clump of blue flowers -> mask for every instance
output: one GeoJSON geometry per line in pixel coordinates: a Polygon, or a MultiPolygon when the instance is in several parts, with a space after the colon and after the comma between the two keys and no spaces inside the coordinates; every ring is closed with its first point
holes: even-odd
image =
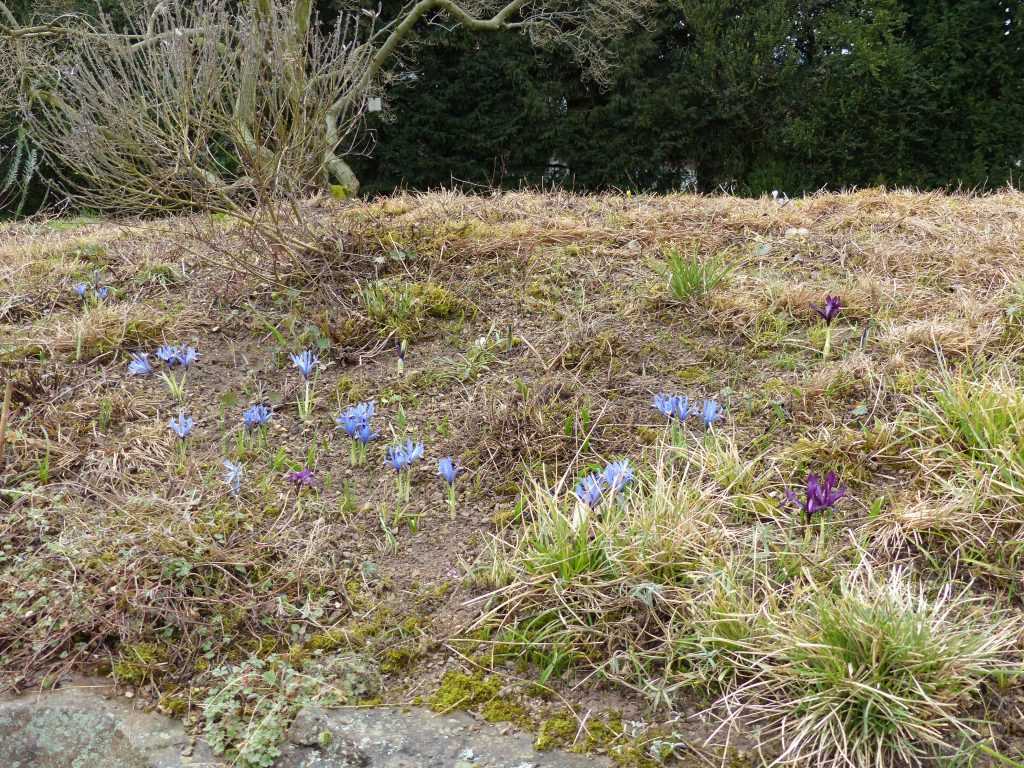
{"type": "Polygon", "coordinates": [[[368,444],[379,435],[372,428],[371,421],[375,412],[375,404],[372,400],[351,406],[336,418],[337,428],[342,429],[352,440],[350,448],[350,462],[352,466],[360,466],[366,462],[368,444]]]}
{"type": "Polygon", "coordinates": [[[457,465],[453,457],[444,457],[438,461],[438,473],[446,484],[448,501],[451,515],[454,520],[456,501],[455,482],[461,470],[457,465]]]}
{"type": "Polygon", "coordinates": [[[245,409],[242,414],[243,425],[244,429],[238,433],[237,441],[239,450],[243,451],[247,449],[250,437],[256,447],[265,446],[267,429],[273,415],[271,408],[259,402],[245,409]]]}
{"type": "Polygon", "coordinates": [[[249,431],[264,427],[271,421],[272,415],[271,409],[265,405],[261,404],[254,404],[243,411],[243,421],[245,429],[249,431]]]}
{"type": "Polygon", "coordinates": [[[179,411],[177,418],[172,418],[168,423],[169,429],[176,434],[179,439],[183,441],[189,437],[194,426],[194,422],[193,418],[181,411],[179,411]]]}
{"type": "Polygon", "coordinates": [[[311,379],[315,372],[319,363],[319,359],[310,348],[298,354],[290,354],[289,357],[294,367],[298,369],[304,381],[304,396],[297,401],[298,412],[301,419],[305,421],[309,419],[313,407],[311,379]]]}
{"type": "Polygon", "coordinates": [[[81,299],[85,302],[91,297],[95,303],[103,302],[109,297],[110,293],[109,287],[100,285],[101,275],[99,271],[93,272],[93,278],[92,282],[81,282],[75,283],[72,287],[73,292],[81,299]]]}
{"type": "Polygon", "coordinates": [[[595,510],[605,497],[616,498],[634,479],[634,473],[627,459],[617,462],[610,462],[601,472],[594,472],[584,477],[577,485],[575,489],[575,494],[578,500],[591,510],[595,510]]]}
{"type": "Polygon", "coordinates": [[[724,417],[724,413],[722,407],[713,399],[709,399],[704,401],[701,415],[701,419],[706,430],[710,430],[714,424],[724,417]]]}
{"type": "Polygon", "coordinates": [[[178,464],[179,470],[183,469],[187,452],[187,439],[190,435],[194,426],[194,419],[180,410],[177,417],[170,419],[168,423],[168,428],[177,436],[178,464]]]}
{"type": "Polygon", "coordinates": [[[682,440],[681,428],[690,414],[690,406],[688,397],[684,395],[672,395],[665,393],[659,393],[654,396],[653,404],[655,409],[668,419],[671,429],[671,442],[676,445],[681,444],[682,440]]]}
{"type": "Polygon", "coordinates": [[[154,372],[154,368],[150,362],[148,353],[132,353],[130,361],[127,366],[129,374],[135,376],[151,376],[154,372]]]}
{"type": "Polygon", "coordinates": [[[689,402],[688,397],[681,395],[671,395],[663,393],[659,393],[654,396],[653,406],[671,422],[674,420],[680,422],[685,421],[689,414],[689,402]]]}
{"type": "Polygon", "coordinates": [[[411,490],[411,483],[410,470],[412,465],[424,456],[424,444],[420,442],[415,442],[410,439],[403,444],[389,446],[386,452],[386,463],[397,472],[397,488],[399,503],[403,505],[408,503],[411,490]]]}
{"type": "Polygon", "coordinates": [[[163,362],[168,370],[161,373],[160,377],[164,382],[172,396],[179,403],[183,401],[187,371],[198,361],[200,354],[193,346],[165,345],[159,346],[155,353],[157,358],[163,362]],[[173,372],[176,367],[181,370],[180,376],[176,376],[173,372]]]}

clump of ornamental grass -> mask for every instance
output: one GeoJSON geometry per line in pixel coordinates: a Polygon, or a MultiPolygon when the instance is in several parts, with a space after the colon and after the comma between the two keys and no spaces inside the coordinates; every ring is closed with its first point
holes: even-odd
{"type": "Polygon", "coordinates": [[[701,259],[696,253],[684,254],[673,248],[667,253],[667,262],[670,292],[677,301],[687,301],[705,296],[713,291],[725,281],[731,271],[725,260],[717,256],[701,259]]]}
{"type": "Polygon", "coordinates": [[[631,480],[633,486],[629,493],[620,492],[631,473],[623,464],[613,464],[611,471],[586,476],[572,493],[553,494],[542,480],[534,479],[525,498],[521,522],[493,540],[471,577],[492,590],[478,602],[485,602],[477,625],[491,628],[493,654],[522,658],[538,664],[546,677],[579,662],[601,668],[622,655],[637,653],[664,658],[673,653],[667,628],[677,616],[686,615],[689,588],[719,567],[725,554],[732,550],[735,534],[722,514],[714,483],[694,469],[674,468],[667,461],[658,463],[649,473],[631,480]]]}
{"type": "Polygon", "coordinates": [[[960,743],[979,739],[970,711],[987,685],[1007,681],[1022,670],[1014,647],[1021,630],[1020,621],[982,606],[965,589],[958,591],[948,586],[932,597],[903,570],[894,570],[885,578],[864,565],[843,580],[838,591],[819,590],[784,612],[766,612],[760,634],[739,646],[734,658],[742,659],[747,679],[722,698],[726,726],[760,729],[763,741],[778,747],[777,763],[880,768],[921,765],[956,751],[960,743]]]}
{"type": "Polygon", "coordinates": [[[1016,528],[1024,524],[1024,442],[1020,437],[1024,432],[1024,391],[1007,372],[997,372],[972,379],[963,374],[946,373],[930,382],[922,395],[917,396],[915,418],[908,426],[911,454],[927,471],[969,487],[984,487],[988,511],[1016,528]]]}

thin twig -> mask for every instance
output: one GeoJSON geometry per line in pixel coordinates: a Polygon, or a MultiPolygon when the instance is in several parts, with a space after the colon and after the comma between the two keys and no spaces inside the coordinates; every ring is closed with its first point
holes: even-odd
{"type": "Polygon", "coordinates": [[[4,469],[6,465],[4,447],[5,449],[6,430],[9,419],[13,390],[13,379],[9,376],[6,382],[3,401],[2,410],[0,410],[0,472],[4,469]]]}

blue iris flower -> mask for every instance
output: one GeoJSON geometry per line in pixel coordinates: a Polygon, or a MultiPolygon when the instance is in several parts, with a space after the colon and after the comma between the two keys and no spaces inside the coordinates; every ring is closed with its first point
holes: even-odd
{"type": "Polygon", "coordinates": [[[623,461],[609,463],[605,468],[601,476],[604,484],[613,495],[623,490],[634,478],[633,470],[630,468],[628,460],[621,460],[623,461]]]}
{"type": "Polygon", "coordinates": [[[304,379],[309,379],[318,364],[319,360],[309,348],[301,353],[297,354],[289,354],[294,367],[298,368],[304,379]]]}
{"type": "Polygon", "coordinates": [[[352,436],[355,440],[364,445],[376,438],[379,434],[372,430],[371,426],[366,422],[361,422],[356,428],[352,436]]]}
{"type": "Polygon", "coordinates": [[[225,469],[224,482],[228,485],[233,496],[238,496],[240,492],[243,470],[242,466],[228,460],[224,460],[223,465],[225,469]]]}
{"type": "Polygon", "coordinates": [[[453,457],[446,457],[439,460],[438,465],[438,471],[440,475],[448,485],[453,485],[460,470],[456,465],[453,457]]]}
{"type": "Polygon", "coordinates": [[[179,438],[183,440],[188,437],[192,430],[194,425],[194,421],[191,416],[186,415],[182,412],[179,412],[177,419],[172,419],[168,422],[168,426],[179,438]]]}
{"type": "Polygon", "coordinates": [[[391,446],[387,448],[386,457],[386,462],[397,471],[401,471],[409,467],[415,461],[423,457],[424,451],[424,446],[422,442],[416,443],[408,439],[404,445],[391,446]]]}
{"type": "Polygon", "coordinates": [[[178,347],[170,345],[163,345],[157,348],[155,353],[158,358],[165,363],[168,367],[172,367],[177,364],[179,357],[179,351],[178,347]]]}
{"type": "Polygon", "coordinates": [[[268,424],[272,416],[272,410],[263,404],[255,404],[246,409],[242,415],[245,428],[249,430],[268,424]]]}
{"type": "Polygon", "coordinates": [[[128,365],[128,371],[131,375],[140,376],[147,376],[152,374],[154,370],[149,360],[148,354],[144,353],[133,353],[131,357],[132,358],[128,365]]]}
{"type": "Polygon", "coordinates": [[[188,368],[196,362],[200,355],[195,348],[189,346],[177,349],[177,363],[183,367],[188,368]]]}
{"type": "Polygon", "coordinates": [[[724,415],[721,406],[713,399],[709,399],[704,401],[701,418],[706,428],[712,427],[714,423],[721,419],[724,415]]]}
{"type": "Polygon", "coordinates": [[[106,300],[109,295],[109,288],[104,286],[95,288],[95,294],[99,300],[106,300]]]}
{"type": "Polygon", "coordinates": [[[576,486],[575,493],[578,499],[593,510],[600,502],[604,492],[604,486],[600,475],[592,474],[583,478],[576,486]]]}
{"type": "Polygon", "coordinates": [[[77,296],[81,298],[85,298],[87,292],[89,287],[87,283],[81,282],[74,285],[73,289],[77,296]]]}
{"type": "Polygon", "coordinates": [[[358,430],[364,424],[368,425],[374,414],[375,410],[375,405],[373,401],[369,401],[352,406],[335,419],[339,428],[343,429],[349,437],[355,437],[358,430]]]}
{"type": "Polygon", "coordinates": [[[655,408],[670,420],[675,418],[681,421],[685,421],[689,414],[689,404],[688,397],[681,395],[669,395],[664,393],[660,393],[655,395],[653,403],[655,408]]]}

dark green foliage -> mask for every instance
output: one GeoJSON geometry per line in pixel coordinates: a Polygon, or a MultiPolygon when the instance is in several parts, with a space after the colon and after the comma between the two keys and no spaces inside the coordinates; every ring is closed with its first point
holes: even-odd
{"type": "MultiPolygon", "coordinates": [[[[885,184],[889,186],[994,188],[1018,181],[1024,155],[1023,0],[662,0],[651,19],[616,45],[616,67],[609,83],[596,84],[561,50],[535,48],[519,34],[474,35],[423,24],[386,94],[386,111],[367,120],[375,145],[370,157],[353,160],[366,193],[387,192],[399,186],[422,189],[453,184],[513,187],[557,183],[582,191],[613,188],[661,191],[688,189],[758,194],[777,188],[792,195],[817,189],[885,184]]],[[[24,17],[42,8],[83,9],[85,0],[51,0],[46,4],[18,0],[12,7],[24,17]]],[[[337,0],[318,0],[321,18],[331,20],[342,4],[337,0]]],[[[45,163],[38,169],[27,207],[42,199],[38,175],[47,173],[45,163]]],[[[14,115],[0,115],[0,137],[17,128],[14,115]]],[[[399,0],[387,0],[382,18],[392,18],[404,4],[399,0]]],[[[0,179],[10,173],[13,153],[5,153],[0,179]]]]}
{"type": "Polygon", "coordinates": [[[388,190],[400,184],[421,188],[450,183],[451,178],[510,186],[561,178],[575,189],[621,188],[664,191],[691,186],[704,192],[724,188],[751,195],[777,188],[793,194],[823,187],[886,185],[996,187],[1017,179],[1017,160],[1023,157],[1024,55],[1019,28],[1024,2],[925,0],[665,0],[646,29],[637,29],[617,46],[618,67],[607,86],[596,85],[557,51],[536,51],[517,38],[485,39],[434,31],[412,67],[418,74],[388,92],[390,122],[376,124],[376,158],[361,168],[369,189],[388,190]]]}

